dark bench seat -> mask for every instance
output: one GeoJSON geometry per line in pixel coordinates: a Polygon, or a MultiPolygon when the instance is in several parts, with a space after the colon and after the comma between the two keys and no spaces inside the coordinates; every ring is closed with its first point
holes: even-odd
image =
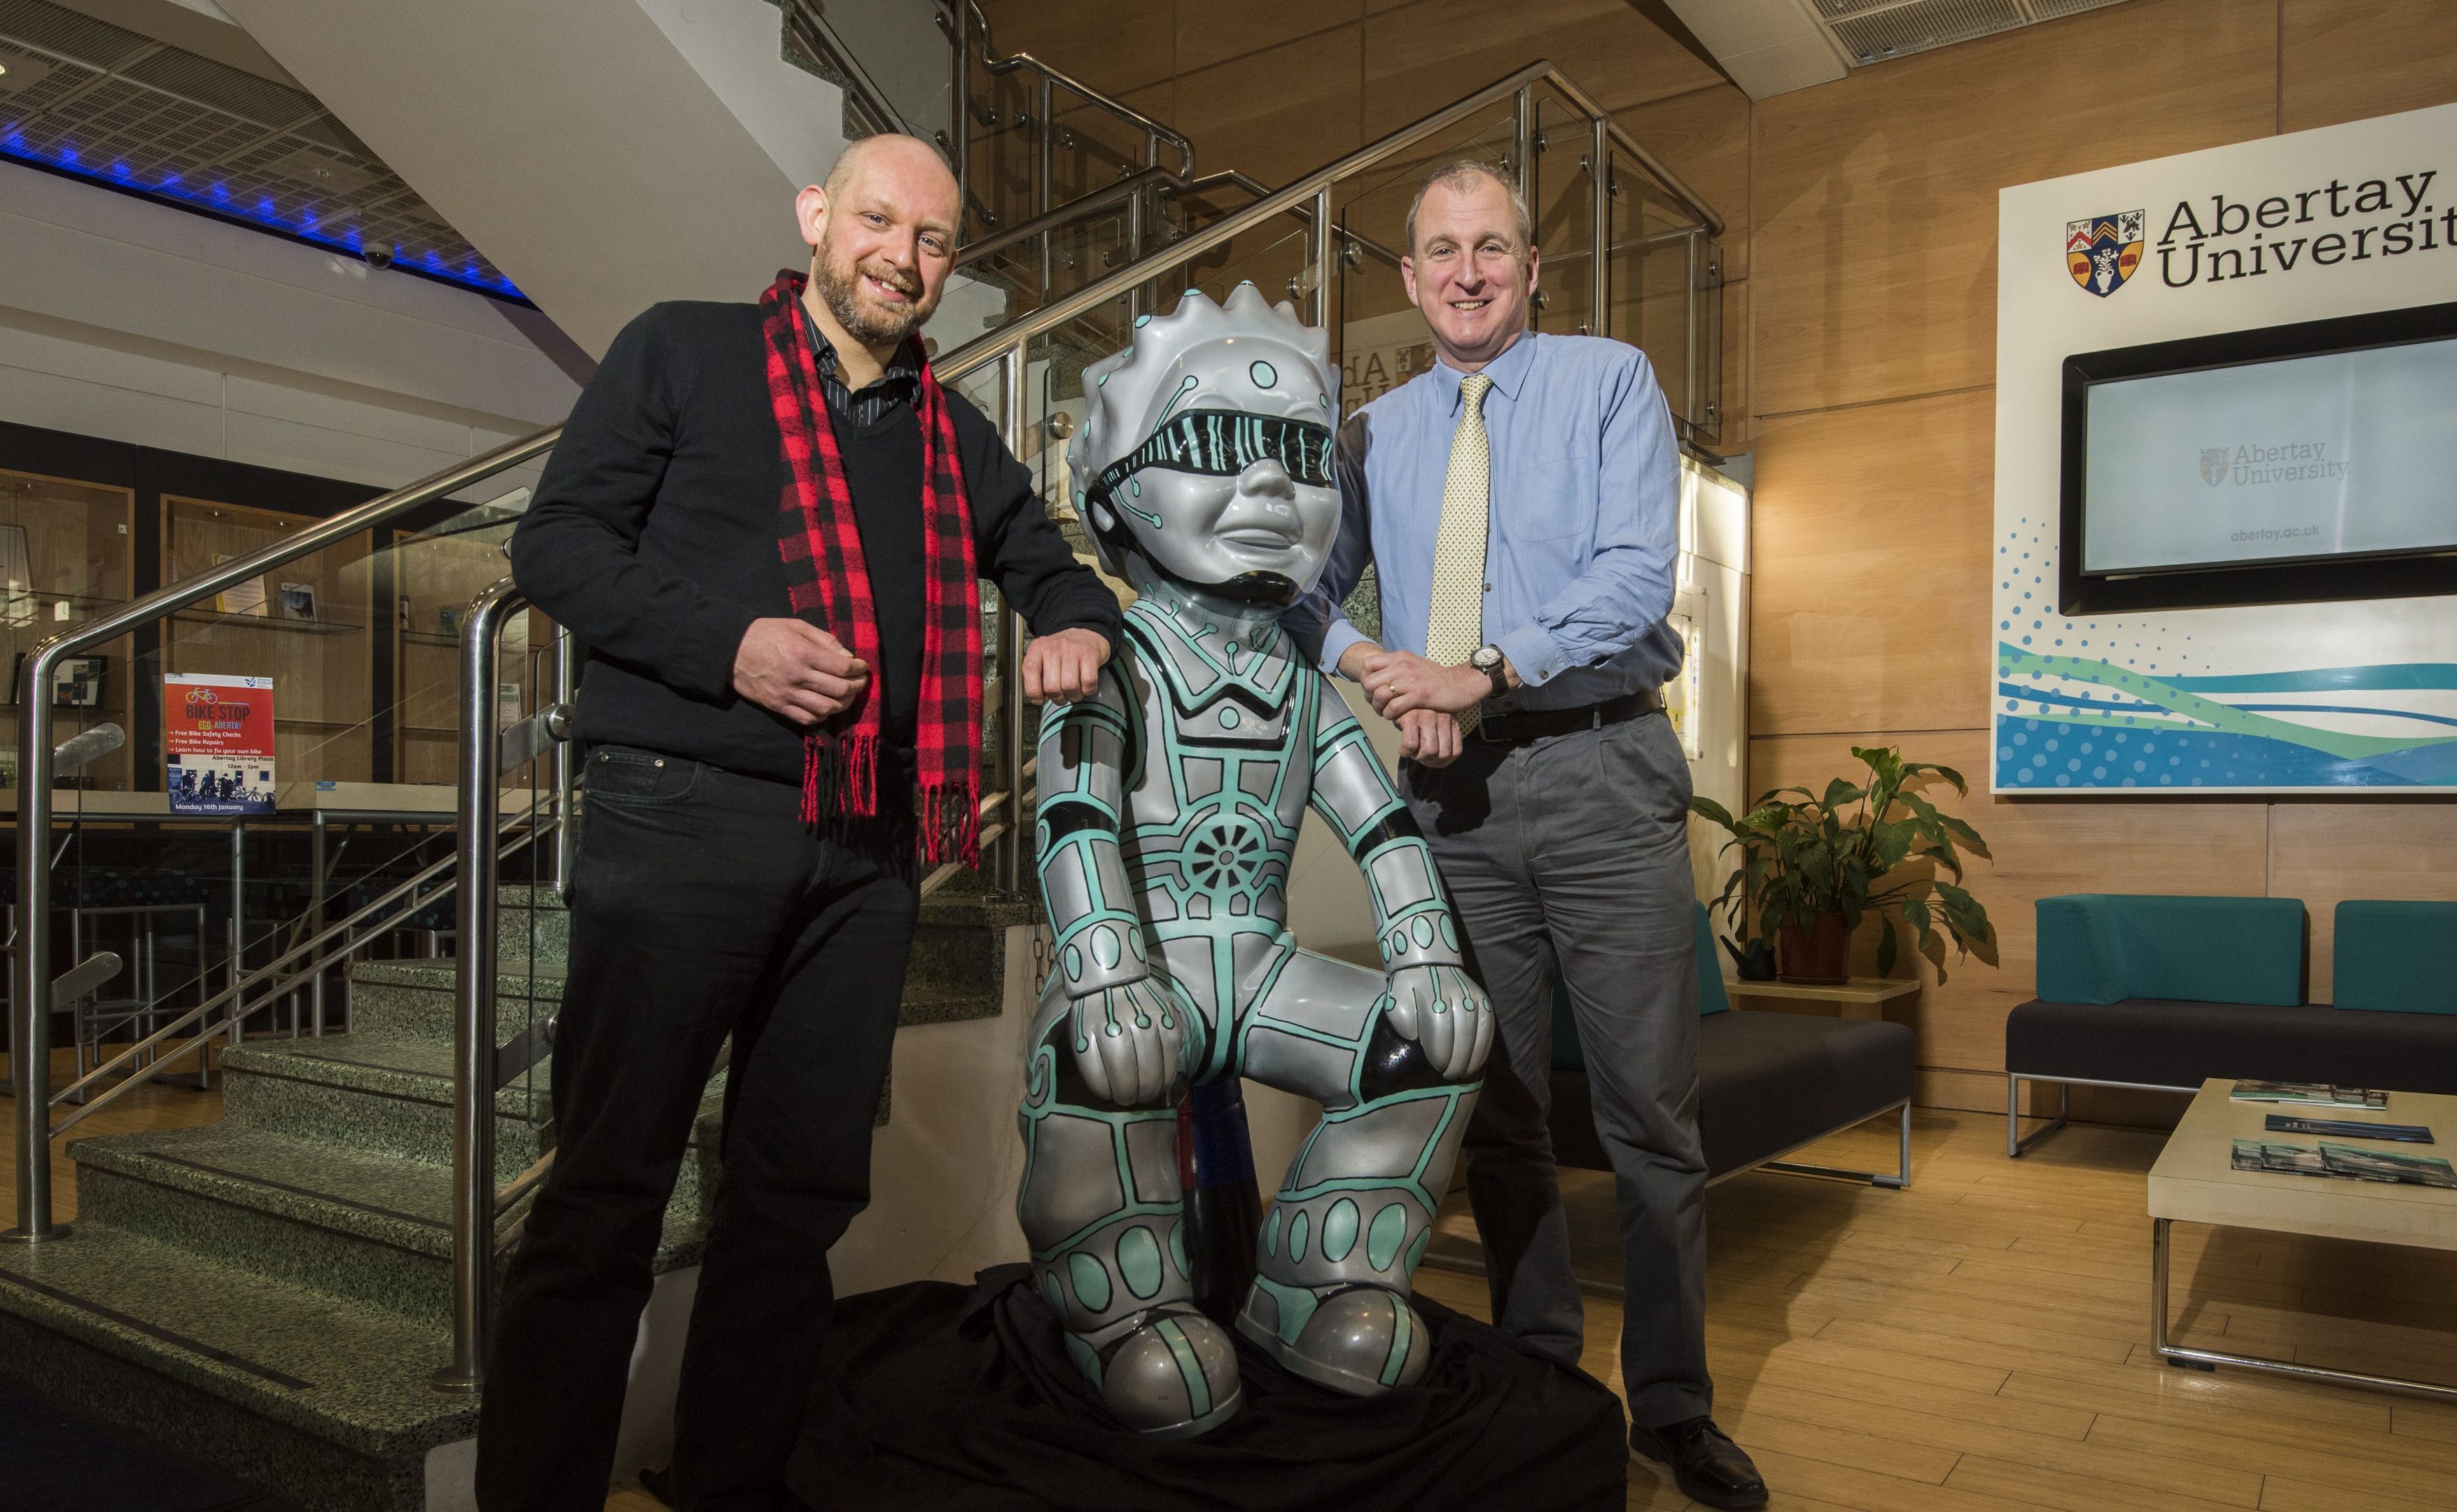
{"type": "Polygon", "coordinates": [[[2457,990],[2422,942],[2457,936],[2457,903],[2347,900],[2335,909],[2333,964],[2338,1006],[2302,1003],[2304,909],[2299,900],[2080,894],[2038,899],[2040,997],[2015,1007],[2007,1020],[2008,1154],[2013,1157],[2064,1124],[2071,1093],[2062,1092],[2058,1115],[2025,1138],[2018,1130],[2023,1082],[2035,1080],[2194,1093],[2209,1078],[2306,1081],[2414,1093],[2457,1094],[2457,990]]]}
{"type": "MultiPolygon", "coordinates": [[[[1852,1176],[1893,1188],[1909,1184],[1908,1143],[1916,1036],[1907,1025],[1731,1008],[1716,963],[1718,958],[1703,906],[1697,909],[1700,1005],[1698,1065],[1700,1083],[1699,1123],[1711,1183],[1761,1167],[1811,1174],[1852,1176]],[[1807,1144],[1889,1112],[1899,1114],[1898,1172],[1889,1175],[1782,1163],[1779,1157],[1807,1144]]],[[[1595,1129],[1588,1079],[1566,997],[1557,987],[1550,1124],[1557,1164],[1585,1169],[1611,1169],[1595,1129]]]]}
{"type": "Polygon", "coordinates": [[[2007,1023],[2007,1061],[2028,1079],[2146,1085],[2195,1092],[2209,1077],[2309,1081],[2444,1094],[2457,1093],[2457,1017],[2426,1013],[2368,1011],[2318,1005],[2285,1007],[2129,998],[2107,1005],[2030,1001],[2013,1009],[2007,1023]]]}
{"type": "MultiPolygon", "coordinates": [[[[1859,1176],[1883,1186],[1899,1187],[1909,1183],[1908,1134],[1916,1037],[1906,1025],[1738,1009],[1705,1014],[1699,1025],[1700,1128],[1711,1184],[1757,1168],[1859,1176]],[[1808,1143],[1891,1111],[1901,1118],[1899,1167],[1895,1174],[1852,1173],[1784,1163],[1780,1157],[1808,1143]]],[[[1610,1169],[1595,1129],[1587,1075],[1581,1068],[1555,1069],[1551,1126],[1558,1164],[1589,1169],[1610,1169]]]]}

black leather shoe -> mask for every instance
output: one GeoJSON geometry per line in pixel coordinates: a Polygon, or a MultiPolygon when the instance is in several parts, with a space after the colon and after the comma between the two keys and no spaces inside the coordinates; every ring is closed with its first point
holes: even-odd
{"type": "Polygon", "coordinates": [[[1680,1491],[1711,1507],[1741,1512],[1766,1506],[1768,1498],[1766,1486],[1746,1454],[1707,1417],[1702,1416],[1655,1429],[1633,1425],[1629,1440],[1633,1452],[1669,1467],[1680,1491]]]}

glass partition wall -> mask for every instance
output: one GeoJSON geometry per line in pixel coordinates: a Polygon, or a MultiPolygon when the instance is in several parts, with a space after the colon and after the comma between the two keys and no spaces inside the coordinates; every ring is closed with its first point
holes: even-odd
{"type": "MultiPolygon", "coordinates": [[[[243,579],[60,664],[52,742],[114,725],[118,743],[55,775],[51,819],[52,960],[62,968],[114,953],[121,967],[55,1015],[55,1087],[66,1087],[169,1025],[173,1035],[66,1099],[76,1104],[163,1066],[179,1080],[209,1080],[178,1018],[245,981],[248,1010],[233,1024],[217,1009],[204,1022],[217,1036],[321,1034],[349,1027],[345,976],[353,961],[449,956],[455,948],[446,889],[455,818],[459,623],[475,595],[509,571],[504,546],[528,495],[518,489],[487,504],[437,503],[406,521],[345,534],[258,576],[243,579]],[[394,891],[403,895],[307,954],[288,954],[394,891]]],[[[15,672],[37,642],[120,609],[147,586],[195,579],[323,525],[318,513],[169,491],[140,499],[134,490],[0,470],[0,605],[15,672]],[[140,541],[153,572],[135,572],[140,541]]],[[[513,618],[496,706],[506,725],[533,712],[557,639],[543,614],[513,618]]],[[[13,828],[20,708],[9,706],[5,786],[13,828]]],[[[548,762],[506,774],[507,790],[552,781],[548,762]]],[[[536,812],[550,797],[526,791],[505,810],[536,812]]],[[[525,854],[506,864],[515,881],[532,865],[525,854]]]]}
{"type": "MultiPolygon", "coordinates": [[[[0,469],[0,633],[5,633],[10,679],[8,707],[0,712],[8,750],[0,756],[0,787],[12,796],[17,786],[18,668],[24,655],[35,643],[128,603],[133,585],[134,490],[0,469]]],[[[131,693],[130,639],[122,637],[61,668],[52,691],[56,738],[63,740],[103,724],[126,720],[131,693]]],[[[131,754],[124,748],[103,755],[64,779],[63,786],[124,792],[132,784],[131,754]]]]}

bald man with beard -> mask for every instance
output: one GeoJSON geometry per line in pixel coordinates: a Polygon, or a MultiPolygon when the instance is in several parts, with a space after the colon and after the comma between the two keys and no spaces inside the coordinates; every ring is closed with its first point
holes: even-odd
{"type": "Polygon", "coordinates": [[[556,1158],[508,1271],[482,1415],[476,1493],[484,1512],[599,1512],[607,1493],[631,1355],[667,1204],[719,1048],[731,1037],[722,1172],[682,1367],[672,1476],[681,1505],[696,1512],[779,1512],[795,1505],[782,1481],[833,1308],[827,1251],[868,1201],[871,1132],[889,1061],[924,866],[976,855],[982,685],[977,576],[993,580],[1037,633],[1022,664],[1028,697],[1068,699],[1091,693],[1122,625],[1116,599],[1068,548],[987,419],[932,378],[918,337],[952,270],[960,206],[956,180],[929,144],[890,135],[858,142],[795,207],[813,259],[751,304],[661,303],[626,327],[578,402],[510,547],[519,586],[591,650],[575,719],[586,797],[570,901],[571,954],[551,1067],[556,1158]]]}

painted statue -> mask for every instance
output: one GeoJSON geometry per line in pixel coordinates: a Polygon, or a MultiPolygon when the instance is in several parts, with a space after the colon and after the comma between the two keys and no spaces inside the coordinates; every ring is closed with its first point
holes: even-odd
{"type": "Polygon", "coordinates": [[[1319,1101],[1325,1115],[1286,1174],[1258,1238],[1257,1268],[1235,1326],[1288,1370],[1358,1396],[1414,1382],[1430,1351],[1409,1287],[1453,1167],[1494,1030],[1488,1000],[1465,971],[1453,914],[1424,843],[1358,724],[1277,623],[1321,573],[1340,517],[1331,474],[1336,391],[1325,336],[1242,283],[1222,306],[1190,290],[1171,315],[1139,319],[1129,348],[1084,370],[1086,411],[1069,455],[1079,507],[1105,565],[1141,594],[1097,697],[1045,711],[1040,740],[1037,846],[1056,959],[1031,1030],[1022,1126],[1028,1154],[1018,1205],[1042,1293],[1065,1326],[1070,1352],[1120,1421],[1147,1434],[1196,1436],[1229,1419],[1242,1401],[1236,1353],[1226,1332],[1192,1305],[1174,1139],[1177,1103],[1189,1088],[1241,1075],[1319,1101]],[[1383,972],[1302,950],[1288,929],[1286,880],[1307,807],[1332,825],[1369,881],[1383,972]]]}

